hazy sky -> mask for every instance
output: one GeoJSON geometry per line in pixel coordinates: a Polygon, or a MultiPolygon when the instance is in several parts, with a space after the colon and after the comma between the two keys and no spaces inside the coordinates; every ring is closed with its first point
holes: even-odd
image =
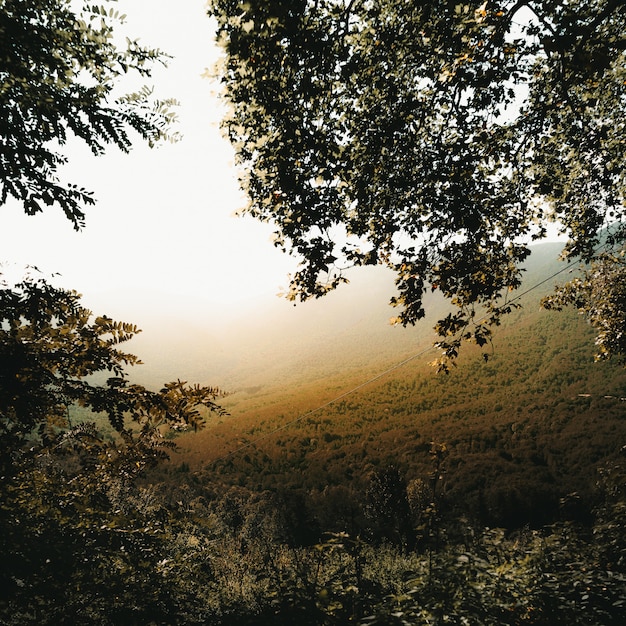
{"type": "Polygon", "coordinates": [[[245,202],[238,188],[230,147],[219,131],[220,105],[215,92],[219,87],[201,75],[214,63],[217,51],[213,43],[212,24],[205,12],[204,0],[189,0],[174,3],[168,0],[118,0],[119,11],[127,14],[126,32],[146,44],[159,47],[175,57],[167,69],[157,71],[150,82],[160,97],[176,97],[181,103],[178,112],[183,140],[176,144],[164,144],[153,150],[139,144],[126,156],[113,149],[104,157],[94,158],[81,145],[70,148],[66,179],[96,192],[97,206],[87,209],[87,227],[77,234],[60,209],[53,208],[37,216],[26,216],[17,203],[0,207],[0,260],[18,265],[32,264],[49,273],[59,272],[62,285],[84,293],[88,302],[114,297],[114,314],[124,316],[142,306],[184,309],[194,298],[216,304],[223,315],[242,300],[263,295],[271,299],[287,281],[285,276],[296,263],[274,248],[270,240],[271,228],[248,218],[237,218],[232,215],[245,202]]]}
{"type": "Polygon", "coordinates": [[[59,283],[85,295],[85,303],[97,313],[104,313],[145,327],[144,317],[172,313],[177,317],[213,315],[221,319],[253,314],[260,301],[274,302],[279,291],[286,286],[288,273],[296,268],[296,261],[274,248],[271,242],[271,227],[249,218],[237,218],[233,213],[246,203],[238,187],[232,150],[220,131],[221,105],[217,95],[220,86],[203,76],[206,68],[212,68],[218,55],[204,0],[119,0],[115,5],[128,17],[122,33],[168,52],[174,57],[167,69],[158,69],[149,82],[161,98],[174,97],[180,101],[178,129],[184,136],[178,144],[164,144],[152,150],[138,143],[128,156],[112,149],[105,157],[94,158],[85,147],[76,144],[66,150],[70,160],[64,178],[96,192],[97,206],[87,208],[87,227],[77,234],[60,209],[52,208],[36,216],[26,216],[17,203],[0,207],[0,262],[13,263],[18,272],[26,264],[35,265],[46,273],[60,273],[59,283]]]}

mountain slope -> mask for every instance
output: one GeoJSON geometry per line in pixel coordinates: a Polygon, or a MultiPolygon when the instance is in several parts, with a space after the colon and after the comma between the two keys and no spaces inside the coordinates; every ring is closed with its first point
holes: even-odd
{"type": "Polygon", "coordinates": [[[381,306],[381,292],[390,285],[387,277],[374,273],[342,294],[334,294],[294,317],[277,318],[271,328],[262,321],[241,335],[243,348],[232,380],[239,383],[225,403],[232,415],[226,419],[211,419],[207,431],[179,439],[180,451],[172,464],[189,463],[200,478],[215,484],[239,484],[255,489],[290,489],[313,493],[339,485],[362,493],[372,472],[389,464],[398,465],[407,479],[426,478],[431,471],[429,452],[431,440],[448,444],[446,489],[451,502],[462,501],[469,512],[487,522],[500,524],[541,523],[558,515],[558,500],[575,490],[586,497],[596,479],[596,468],[615,459],[626,441],[626,372],[610,363],[593,363],[593,332],[575,312],[553,313],[539,309],[539,297],[551,290],[554,280],[542,281],[562,267],[554,263],[556,246],[540,246],[528,265],[526,290],[542,283],[523,297],[524,308],[512,313],[496,334],[490,359],[485,363],[480,351],[467,345],[451,375],[436,375],[428,363],[437,354],[430,350],[433,319],[414,329],[392,328],[386,322],[388,311],[381,306]]]}

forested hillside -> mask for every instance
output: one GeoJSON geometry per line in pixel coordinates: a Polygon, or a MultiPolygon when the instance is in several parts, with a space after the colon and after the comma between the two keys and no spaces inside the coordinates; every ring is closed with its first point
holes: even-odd
{"type": "Polygon", "coordinates": [[[427,321],[418,329],[391,328],[379,309],[367,309],[367,292],[361,284],[352,303],[359,315],[347,314],[348,300],[327,303],[326,316],[310,316],[292,335],[287,325],[279,323],[282,341],[272,334],[260,338],[258,353],[254,341],[247,343],[246,359],[258,368],[256,379],[252,371],[224,402],[231,416],[214,420],[206,431],[178,439],[179,450],[172,464],[188,465],[202,480],[225,485],[243,485],[254,491],[292,489],[306,497],[336,487],[352,490],[356,499],[364,491],[373,472],[393,464],[408,481],[429,476],[431,441],[446,444],[448,452],[444,488],[450,506],[484,524],[517,527],[529,523],[535,526],[551,522],[564,513],[558,503],[575,492],[580,512],[590,509],[598,467],[616,460],[626,439],[626,372],[612,363],[593,362],[592,331],[574,310],[558,314],[539,309],[539,299],[551,290],[554,280],[533,288],[562,267],[554,262],[554,245],[540,246],[528,262],[523,305],[497,330],[491,347],[466,351],[450,374],[436,374],[429,363],[437,354],[428,348],[432,339],[427,321]],[[361,385],[412,356],[416,358],[365,385],[361,385]]]}
{"type": "MultiPolygon", "coordinates": [[[[120,432],[96,415],[70,407],[71,429],[58,432],[50,445],[22,458],[1,517],[7,530],[4,542],[21,559],[6,563],[1,611],[7,624],[52,624],[67,619],[103,624],[185,623],[221,626],[300,623],[304,625],[469,623],[473,624],[622,626],[625,602],[624,466],[626,371],[610,362],[593,363],[592,330],[575,311],[556,313],[539,309],[539,298],[550,291],[557,265],[551,245],[539,248],[528,263],[523,308],[513,312],[495,334],[492,345],[464,351],[449,374],[437,374],[429,362],[436,357],[429,320],[413,330],[388,325],[390,309],[367,304],[390,286],[384,275],[364,274],[321,306],[287,307],[275,318],[261,314],[237,335],[207,329],[181,361],[192,371],[223,367],[229,396],[218,400],[230,413],[205,412],[206,429],[182,434],[178,425],[155,420],[159,436],[146,449],[134,443],[134,425],[120,432]],[[100,434],[79,422],[96,418],[100,434]]],[[[142,365],[146,382],[170,367],[167,335],[142,365]]],[[[189,407],[173,388],[164,390],[172,406],[189,407]]],[[[187,333],[174,323],[184,347],[187,333]]]]}
{"type": "MultiPolygon", "coordinates": [[[[431,347],[436,338],[432,327],[438,317],[448,312],[449,308],[437,293],[426,294],[430,315],[413,327],[394,326],[390,323],[398,311],[388,301],[397,294],[392,274],[384,268],[358,268],[349,275],[349,283],[322,299],[294,305],[283,298],[253,299],[228,307],[230,314],[224,322],[223,305],[218,316],[211,303],[189,297],[183,300],[189,309],[184,319],[168,311],[167,304],[140,290],[131,299],[131,294],[106,294],[91,305],[96,308],[108,300],[151,303],[135,316],[143,332],[132,340],[132,348],[142,355],[143,365],[133,370],[133,376],[145,384],[158,385],[164,377],[175,375],[194,380],[213,380],[232,392],[239,392],[249,387],[274,386],[294,380],[301,384],[312,378],[329,378],[333,373],[341,378],[346,370],[379,373],[381,366],[391,365],[416,352],[431,347]]],[[[513,297],[532,287],[537,287],[521,299],[526,313],[537,312],[539,297],[548,294],[559,278],[568,276],[569,266],[557,260],[561,246],[557,243],[536,245],[524,271],[524,286],[513,297]],[[563,274],[540,284],[555,273],[564,270],[563,274]]],[[[421,362],[432,360],[438,355],[432,350],[421,362]]]]}

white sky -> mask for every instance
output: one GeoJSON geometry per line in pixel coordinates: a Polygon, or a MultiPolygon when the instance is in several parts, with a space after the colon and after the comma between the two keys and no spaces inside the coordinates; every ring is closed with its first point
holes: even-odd
{"type": "Polygon", "coordinates": [[[0,271],[18,273],[28,263],[48,274],[60,273],[59,284],[85,294],[84,302],[97,313],[104,314],[145,327],[144,318],[166,313],[180,318],[210,315],[216,321],[254,314],[255,307],[275,301],[277,293],[288,284],[287,275],[295,269],[296,261],[276,249],[270,241],[271,227],[250,218],[237,218],[232,214],[246,203],[238,187],[232,150],[219,129],[220,105],[216,92],[220,87],[201,75],[214,65],[218,52],[213,42],[212,24],[206,14],[204,0],[120,0],[112,4],[128,17],[121,33],[148,45],[161,48],[174,57],[167,69],[158,69],[149,82],[160,98],[174,97],[180,101],[178,130],[184,135],[178,144],[164,144],[152,150],[138,142],[128,156],[113,149],[103,157],[95,158],[79,144],[66,151],[70,159],[65,178],[95,192],[96,207],[87,207],[87,227],[78,234],[56,206],[37,216],[26,216],[18,203],[0,206],[0,262],[8,263],[0,271]]]}
{"type": "Polygon", "coordinates": [[[84,294],[88,305],[107,296],[125,300],[98,312],[112,314],[142,323],[125,312],[156,306],[184,310],[193,299],[218,304],[224,315],[243,301],[261,296],[272,298],[287,281],[286,275],[295,268],[295,261],[274,248],[270,240],[271,228],[248,218],[232,216],[245,202],[238,188],[231,149],[218,127],[220,114],[215,84],[200,75],[216,60],[211,21],[206,15],[204,0],[186,0],[174,3],[167,0],[119,0],[116,7],[128,16],[123,33],[175,56],[166,70],[158,70],[150,81],[160,98],[174,97],[180,101],[178,127],[184,138],[177,144],[164,144],[152,150],[138,143],[128,156],[113,149],[104,157],[94,158],[79,145],[66,152],[70,159],[66,178],[95,192],[97,205],[87,208],[86,228],[77,234],[60,209],[54,207],[36,216],[26,216],[18,203],[0,207],[0,261],[19,267],[29,263],[48,273],[61,273],[60,284],[84,294]]]}

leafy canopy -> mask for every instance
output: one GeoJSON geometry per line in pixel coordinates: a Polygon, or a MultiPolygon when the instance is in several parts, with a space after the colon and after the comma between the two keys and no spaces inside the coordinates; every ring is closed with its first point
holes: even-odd
{"type": "Polygon", "coordinates": [[[174,430],[203,428],[207,411],[225,413],[215,402],[221,393],[216,389],[172,381],[157,392],[129,382],[125,367],[139,363],[136,357],[119,349],[139,331],[135,326],[93,314],[81,305],[78,293],[54,287],[40,277],[27,277],[18,285],[10,285],[0,279],[0,510],[0,611],[4,623],[150,623],[152,612],[171,622],[171,615],[183,615],[195,602],[184,590],[164,585],[160,567],[179,530],[178,521],[149,488],[137,480],[166,457],[175,444],[166,436],[174,430]],[[114,432],[106,434],[102,424],[107,421],[114,432]]]}
{"type": "Polygon", "coordinates": [[[165,425],[176,429],[201,428],[205,422],[200,406],[224,415],[223,410],[214,402],[221,392],[213,387],[190,386],[180,381],[167,384],[158,393],[129,382],[124,367],[141,363],[137,357],[119,349],[120,344],[127,342],[139,331],[134,325],[115,321],[105,316],[93,317],[91,311],[80,305],[80,294],[53,286],[43,279],[28,277],[14,287],[0,281],[0,436],[4,450],[17,449],[28,440],[46,442],[69,427],[69,409],[74,404],[89,408],[96,413],[104,413],[113,428],[127,444],[132,444],[137,437],[158,438],[159,428],[165,425]],[[95,374],[110,375],[104,384],[98,383],[95,374]]]}
{"type": "Polygon", "coordinates": [[[84,224],[83,206],[94,203],[93,194],[75,184],[65,184],[58,179],[58,168],[68,161],[60,149],[73,137],[86,144],[98,156],[111,144],[125,152],[131,149],[131,131],[151,144],[168,136],[168,125],[173,121],[172,100],[154,101],[148,86],[127,94],[119,93],[119,85],[127,73],[149,78],[154,64],[165,63],[167,57],[160,50],[141,46],[137,40],[126,39],[122,45],[117,29],[125,20],[111,4],[116,0],[107,0],[102,4],[65,0],[0,0],[0,207],[10,196],[22,203],[27,214],[39,213],[46,206],[58,205],[77,230],[84,224]]]}
{"type": "Polygon", "coordinates": [[[546,237],[548,223],[554,220],[568,237],[563,256],[591,261],[601,242],[619,249],[624,239],[624,172],[626,5],[622,0],[581,0],[574,3],[549,0],[426,1],[400,0],[212,0],[209,11],[218,21],[218,39],[226,52],[222,73],[230,109],[223,124],[236,150],[249,200],[246,212],[277,227],[275,245],[302,258],[299,271],[291,277],[290,299],[319,297],[345,280],[344,271],[349,266],[385,264],[395,272],[399,295],[391,301],[402,308],[397,321],[410,325],[424,316],[423,297],[427,290],[439,291],[459,309],[437,324],[444,356],[454,357],[463,338],[485,344],[492,324],[511,308],[505,296],[520,285],[521,266],[532,242],[546,237]]]}
{"type": "MultiPolygon", "coordinates": [[[[148,623],[181,619],[195,602],[187,591],[163,583],[162,569],[179,529],[177,519],[136,479],[167,456],[175,444],[166,437],[167,431],[202,427],[208,411],[225,414],[216,403],[220,390],[174,381],[156,392],[129,382],[125,368],[140,361],[119,347],[140,331],[133,325],[90,314],[76,292],[60,289],[37,277],[28,277],[16,285],[9,285],[0,274],[0,548],[0,611],[3,623],[148,623]],[[74,418],[79,406],[93,423],[74,418]],[[112,436],[100,428],[108,420],[112,436]]],[[[127,95],[117,95],[128,72],[148,77],[154,64],[166,61],[164,54],[129,40],[121,47],[116,27],[124,20],[106,0],[102,6],[81,0],[0,0],[0,206],[13,196],[30,215],[52,205],[59,206],[77,229],[84,223],[83,205],[95,202],[91,194],[78,186],[59,182],[58,171],[65,162],[64,149],[70,140],[82,141],[98,156],[110,143],[127,152],[136,137],[151,144],[168,136],[173,101],[154,102],[147,87],[127,95]]]]}

